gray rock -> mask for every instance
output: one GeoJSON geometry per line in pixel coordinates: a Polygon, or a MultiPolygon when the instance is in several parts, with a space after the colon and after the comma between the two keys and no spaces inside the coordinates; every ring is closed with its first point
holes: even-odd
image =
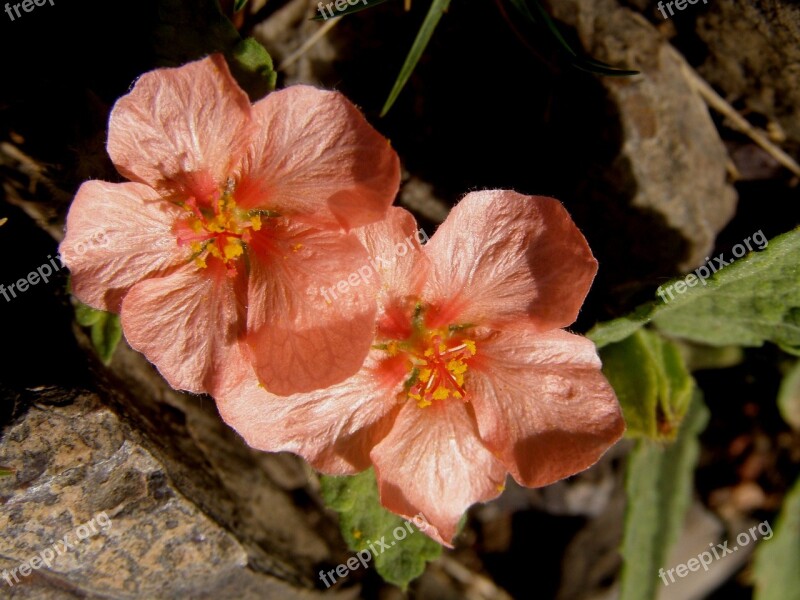
{"type": "Polygon", "coordinates": [[[125,376],[124,382],[102,378],[96,390],[34,389],[31,406],[5,429],[0,445],[0,465],[15,469],[15,474],[0,479],[0,560],[4,598],[317,598],[311,578],[314,563],[332,558],[322,535],[335,539],[334,524],[323,520],[321,508],[302,513],[288,492],[305,484],[302,464],[291,456],[256,454],[221,423],[209,398],[185,396],[169,390],[143,358],[126,348],[120,348],[112,368],[125,376]],[[56,554],[50,562],[22,577],[19,566],[37,556],[46,557],[50,548],[56,554]],[[75,549],[64,546],[65,535],[75,549]]]}
{"type": "Polygon", "coordinates": [[[726,178],[727,153],[706,106],[682,72],[681,57],[670,48],[654,27],[640,15],[617,4],[615,0],[565,0],[551,3],[554,16],[574,28],[586,52],[595,58],[616,66],[639,70],[642,74],[632,77],[605,77],[599,78],[616,113],[621,131],[621,148],[605,176],[608,184],[618,189],[634,208],[662,216],[668,226],[680,233],[687,243],[679,269],[686,270],[700,264],[713,247],[716,236],[735,213],[737,194],[726,178]]]}

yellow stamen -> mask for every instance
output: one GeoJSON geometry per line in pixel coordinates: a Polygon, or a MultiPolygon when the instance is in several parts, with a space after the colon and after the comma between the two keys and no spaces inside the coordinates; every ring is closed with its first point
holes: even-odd
{"type": "Polygon", "coordinates": [[[241,242],[238,240],[230,240],[224,247],[225,259],[230,260],[238,257],[243,254],[243,248],[241,242]]]}
{"type": "Polygon", "coordinates": [[[465,399],[465,376],[468,371],[468,362],[477,352],[476,343],[472,340],[460,338],[461,329],[452,327],[425,332],[417,332],[407,340],[394,340],[379,346],[391,356],[401,353],[407,354],[410,375],[406,383],[405,397],[415,401],[420,408],[431,406],[434,401],[446,400],[450,398],[465,399]]]}

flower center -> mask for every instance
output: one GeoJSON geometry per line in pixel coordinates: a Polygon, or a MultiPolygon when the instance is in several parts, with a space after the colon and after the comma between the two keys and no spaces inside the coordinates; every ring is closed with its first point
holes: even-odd
{"type": "Polygon", "coordinates": [[[444,400],[452,396],[459,399],[465,398],[464,376],[468,369],[467,363],[477,352],[475,341],[464,339],[460,340],[446,339],[444,332],[435,331],[430,336],[428,345],[421,355],[417,353],[408,353],[413,366],[409,382],[408,397],[417,401],[419,408],[430,406],[434,400],[444,400]]]}
{"type": "Polygon", "coordinates": [[[197,266],[206,269],[208,258],[216,258],[225,264],[231,277],[236,274],[236,263],[244,253],[244,246],[251,240],[251,231],[259,231],[262,226],[262,216],[274,216],[268,211],[259,210],[245,211],[238,207],[233,197],[233,186],[230,180],[227,187],[217,199],[201,204],[192,196],[181,205],[189,214],[175,225],[179,245],[188,245],[197,266]]]}
{"type": "Polygon", "coordinates": [[[391,356],[403,356],[406,360],[409,376],[404,386],[406,396],[415,401],[420,408],[429,407],[434,401],[452,398],[466,400],[465,376],[468,371],[468,362],[478,353],[475,341],[465,337],[463,333],[466,328],[462,326],[452,326],[438,329],[428,330],[422,323],[419,308],[414,316],[411,335],[405,340],[394,340],[376,347],[384,350],[391,356]]]}

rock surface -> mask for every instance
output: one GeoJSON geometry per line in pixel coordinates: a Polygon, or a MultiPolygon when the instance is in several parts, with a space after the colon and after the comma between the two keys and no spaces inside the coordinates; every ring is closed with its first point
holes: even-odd
{"type": "Polygon", "coordinates": [[[735,211],[737,196],[726,175],[727,153],[706,106],[682,72],[681,57],[670,48],[653,26],[640,15],[617,4],[615,0],[568,0],[551,3],[555,17],[574,28],[587,54],[612,65],[637,70],[642,74],[632,77],[604,77],[600,79],[619,121],[621,142],[618,155],[612,160],[604,179],[625,197],[634,209],[661,215],[670,227],[678,231],[686,242],[685,257],[677,268],[686,270],[702,263],[713,247],[716,236],[732,217],[735,211]]]}
{"type": "Polygon", "coordinates": [[[318,595],[310,578],[313,564],[330,558],[331,552],[320,535],[331,532],[332,524],[322,523],[316,531],[310,526],[321,514],[314,507],[305,515],[287,489],[300,493],[307,478],[300,463],[287,455],[256,455],[219,421],[208,398],[182,396],[168,389],[139,355],[120,347],[113,369],[126,374],[124,382],[101,376],[96,390],[37,388],[25,402],[27,410],[6,428],[0,444],[0,465],[15,469],[14,475],[0,479],[0,568],[8,571],[3,598],[312,598],[318,595]],[[23,578],[18,566],[55,545],[61,550],[52,561],[23,578]],[[94,519],[96,531],[87,537],[81,526],[94,519]],[[60,540],[73,543],[75,550],[67,550],[60,540]]]}
{"type": "Polygon", "coordinates": [[[800,4],[787,0],[754,0],[750,2],[738,2],[734,0],[715,0],[698,18],[696,32],[707,48],[708,56],[699,68],[700,73],[735,106],[758,113],[779,124],[796,153],[800,148],[800,4]]]}

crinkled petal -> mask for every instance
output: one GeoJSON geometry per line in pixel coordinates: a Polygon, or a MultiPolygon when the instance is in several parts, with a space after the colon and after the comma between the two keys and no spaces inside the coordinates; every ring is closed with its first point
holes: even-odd
{"type": "Polygon", "coordinates": [[[270,94],[253,106],[253,119],[258,128],[242,168],[244,177],[237,191],[237,202],[247,208],[265,208],[314,222],[321,226],[354,227],[376,221],[383,216],[396,195],[399,184],[399,159],[387,140],[374,129],[355,106],[340,93],[320,90],[308,86],[296,85],[270,94]]]}
{"type": "Polygon", "coordinates": [[[370,259],[371,270],[380,282],[380,298],[383,305],[392,299],[416,296],[420,293],[429,269],[429,260],[422,250],[421,241],[426,240],[426,233],[419,229],[412,214],[400,207],[391,207],[385,218],[375,223],[354,229],[353,233],[362,243],[366,249],[370,259]]]}
{"type": "Polygon", "coordinates": [[[288,451],[300,455],[319,471],[329,474],[346,475],[354,474],[371,466],[369,454],[373,446],[386,435],[400,406],[395,402],[395,397],[406,373],[404,369],[390,368],[384,359],[385,353],[376,351],[369,356],[363,368],[354,376],[336,385],[317,391],[289,396],[276,396],[264,390],[254,376],[224,396],[217,397],[217,405],[222,418],[242,436],[249,445],[257,449],[271,452],[288,451]]]}
{"type": "Polygon", "coordinates": [[[244,298],[246,293],[246,285],[242,276],[230,278],[221,262],[212,259],[204,270],[191,263],[165,277],[144,280],[133,287],[122,303],[121,322],[124,334],[131,347],[142,353],[154,364],[172,387],[196,393],[222,394],[243,381],[251,372],[246,352],[241,346],[245,320],[244,298]]]}
{"type": "Polygon", "coordinates": [[[366,276],[369,261],[365,249],[354,235],[308,227],[291,220],[276,218],[268,220],[264,228],[254,235],[250,243],[251,266],[249,282],[248,339],[258,377],[266,389],[278,395],[306,392],[338,383],[351,376],[361,367],[372,343],[376,309],[377,278],[366,276]]]}
{"type": "Polygon", "coordinates": [[[176,238],[172,231],[172,224],[182,211],[173,205],[160,199],[159,195],[149,187],[138,183],[109,183],[98,181],[88,181],[81,186],[67,216],[65,238],[60,246],[62,259],[71,271],[72,292],[84,303],[99,309],[118,313],[123,298],[134,284],[143,279],[166,274],[189,260],[187,250],[178,246],[176,238]]]}
{"type": "Polygon", "coordinates": [[[600,370],[601,366],[594,344],[589,339],[557,330],[540,334],[529,332],[498,332],[478,342],[478,353],[470,364],[467,392],[475,411],[481,436],[485,443],[503,462],[518,482],[530,488],[547,485],[590,467],[620,438],[625,428],[620,407],[613,390],[600,370]]]}
{"type": "Polygon", "coordinates": [[[381,501],[387,509],[406,518],[411,518],[421,512],[427,524],[421,527],[430,537],[450,547],[460,519],[469,506],[475,503],[487,501],[501,494],[506,473],[504,465],[492,455],[479,438],[471,406],[459,401],[440,401],[421,409],[413,402],[407,402],[399,413],[389,434],[372,450],[371,457],[375,466],[381,501]]]}
{"type": "Polygon", "coordinates": [[[470,193],[456,206],[424,249],[434,265],[424,295],[435,307],[430,324],[436,326],[458,323],[476,323],[498,327],[518,326],[523,321],[542,331],[567,326],[575,320],[596,272],[597,264],[584,238],[560,202],[551,198],[524,195],[511,191],[496,190],[470,193]]]}
{"type": "Polygon", "coordinates": [[[249,99],[233,78],[222,55],[215,55],[175,68],[156,69],[141,76],[129,93],[118,100],[111,113],[107,149],[120,174],[132,180],[146,183],[157,189],[180,190],[199,199],[215,192],[217,186],[224,183],[241,160],[250,138],[251,128],[249,99]]]}

